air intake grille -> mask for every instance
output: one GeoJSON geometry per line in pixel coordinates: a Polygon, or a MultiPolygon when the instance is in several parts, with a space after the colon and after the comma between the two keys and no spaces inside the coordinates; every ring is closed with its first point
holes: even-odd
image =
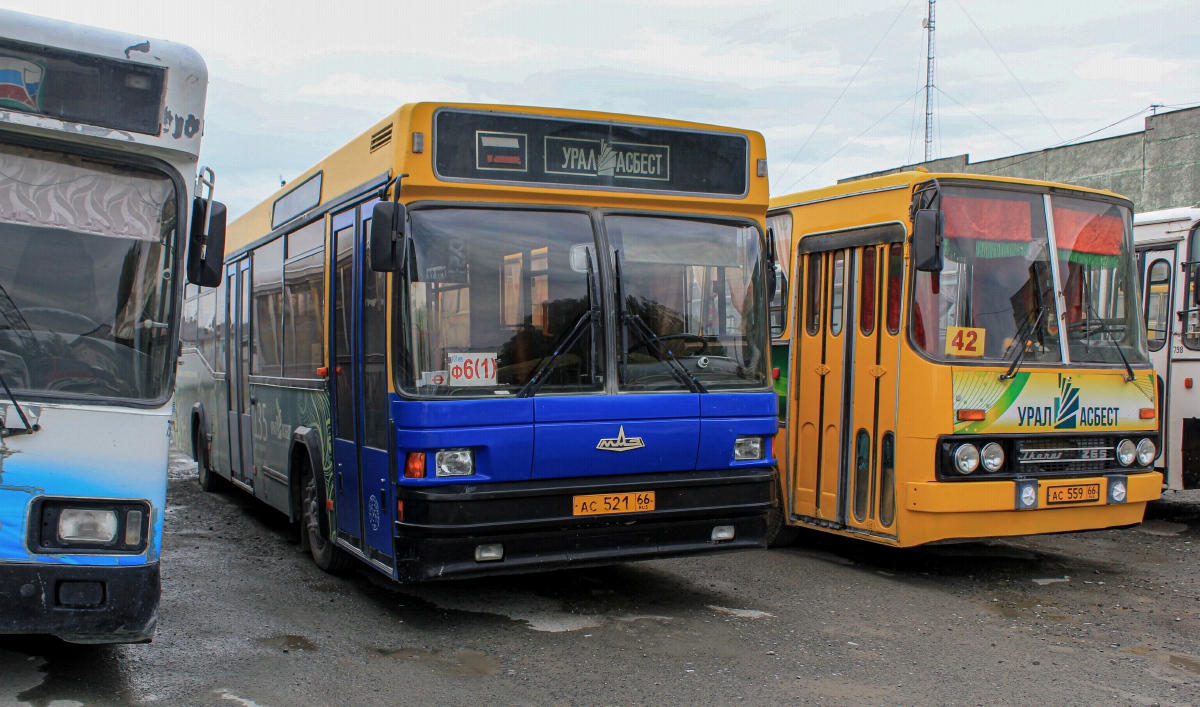
{"type": "Polygon", "coordinates": [[[1116,440],[1110,437],[1056,437],[1021,441],[1016,444],[1015,464],[1017,473],[1022,475],[1063,474],[1098,471],[1123,468],[1116,459],[1115,450],[1116,440]]]}
{"type": "Polygon", "coordinates": [[[373,153],[391,142],[393,125],[389,124],[378,131],[371,136],[369,152],[373,153]]]}

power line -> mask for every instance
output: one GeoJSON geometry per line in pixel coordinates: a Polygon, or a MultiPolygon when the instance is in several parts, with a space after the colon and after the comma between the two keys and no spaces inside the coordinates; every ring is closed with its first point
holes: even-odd
{"type": "Polygon", "coordinates": [[[1023,151],[1028,149],[1023,145],[962,103],[939,87],[935,87],[938,92],[946,97],[1001,135],[1014,144],[1023,151]]]}
{"type": "Polygon", "coordinates": [[[805,179],[818,169],[823,166],[845,149],[854,143],[900,108],[907,104],[911,100],[925,90],[923,86],[893,108],[854,138],[844,144],[837,150],[783,190],[783,193],[788,193],[797,184],[805,179]]]}
{"type": "Polygon", "coordinates": [[[809,143],[822,126],[825,121],[865,67],[879,47],[913,0],[907,0],[904,6],[888,28],[859,67],[846,85],[793,157],[785,167],[777,179],[782,180],[809,143]]]}
{"type": "Polygon", "coordinates": [[[959,0],[955,0],[956,3],[987,45],[993,52],[1009,74],[1011,76],[1034,107],[1043,118],[1059,140],[1063,140],[1061,135],[1042,110],[996,49],[971,16],[964,5],[959,0]]]}
{"type": "Polygon", "coordinates": [[[1008,162],[994,170],[981,172],[979,174],[990,174],[1000,169],[1003,169],[1017,165],[1034,158],[1046,150],[1053,149],[1066,146],[1084,139],[1144,114],[1152,109],[1148,106],[1139,111],[1119,120],[1080,136],[1049,146],[1031,154],[1023,159],[1012,162],[1008,162]]]}

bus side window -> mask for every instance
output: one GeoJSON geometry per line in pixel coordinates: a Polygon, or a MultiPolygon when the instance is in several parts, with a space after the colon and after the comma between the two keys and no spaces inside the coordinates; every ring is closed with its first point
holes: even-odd
{"type": "Polygon", "coordinates": [[[252,280],[253,316],[253,335],[250,373],[254,375],[282,377],[282,315],[284,239],[279,238],[256,249],[253,256],[252,280]]]}
{"type": "Polygon", "coordinates": [[[820,329],[822,307],[821,306],[821,296],[823,291],[821,267],[824,257],[824,253],[813,253],[808,256],[808,275],[806,299],[806,330],[809,335],[816,335],[820,329]]]}
{"type": "Polygon", "coordinates": [[[902,243],[892,243],[888,250],[887,283],[887,310],[886,321],[889,334],[895,335],[899,333],[902,298],[903,273],[904,265],[902,243]]]}
{"type": "Polygon", "coordinates": [[[1145,316],[1147,331],[1147,339],[1150,350],[1155,351],[1161,350],[1168,340],[1170,305],[1169,297],[1171,269],[1167,259],[1157,259],[1150,265],[1145,287],[1145,316]]]}
{"type": "Polygon", "coordinates": [[[836,336],[841,333],[843,324],[843,313],[845,270],[845,251],[837,251],[834,257],[832,275],[830,321],[830,334],[836,336]]]}
{"type": "Polygon", "coordinates": [[[792,216],[790,211],[768,217],[768,232],[773,234],[778,261],[776,265],[776,291],[772,293],[769,305],[770,331],[772,338],[781,336],[787,331],[789,311],[789,279],[792,274],[791,267],[791,240],[792,216]]]}
{"type": "Polygon", "coordinates": [[[318,379],[317,369],[324,365],[324,286],[325,274],[324,221],[318,221],[288,235],[287,256],[284,268],[284,357],[283,362],[284,376],[289,378],[318,379]]]}
{"type": "Polygon", "coordinates": [[[1181,320],[1183,344],[1189,349],[1200,350],[1200,312],[1195,311],[1195,289],[1198,285],[1195,275],[1195,263],[1200,257],[1200,246],[1197,242],[1197,228],[1193,227],[1188,238],[1188,263],[1186,267],[1185,292],[1181,309],[1187,313],[1181,320]]]}

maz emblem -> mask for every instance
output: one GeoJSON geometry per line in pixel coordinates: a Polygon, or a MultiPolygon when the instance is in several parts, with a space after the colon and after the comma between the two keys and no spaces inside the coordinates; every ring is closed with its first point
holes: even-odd
{"type": "Polygon", "coordinates": [[[619,435],[615,438],[605,438],[600,440],[596,447],[600,450],[620,452],[642,448],[646,445],[641,437],[626,437],[622,425],[619,430],[619,435]]]}

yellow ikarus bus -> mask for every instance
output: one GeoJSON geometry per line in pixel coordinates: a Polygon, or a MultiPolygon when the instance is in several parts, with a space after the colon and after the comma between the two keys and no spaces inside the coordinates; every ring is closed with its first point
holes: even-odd
{"type": "Polygon", "coordinates": [[[899,546],[965,539],[1098,529],[1140,523],[1146,502],[1159,498],[1163,477],[1152,468],[1159,446],[1155,375],[1148,359],[1131,231],[1131,202],[1110,192],[1028,180],[913,171],[847,183],[773,199],[768,221],[790,275],[772,314],[776,364],[786,397],[786,424],[777,440],[785,507],[775,521],[782,539],[798,527],[814,527],[899,546]]]}

